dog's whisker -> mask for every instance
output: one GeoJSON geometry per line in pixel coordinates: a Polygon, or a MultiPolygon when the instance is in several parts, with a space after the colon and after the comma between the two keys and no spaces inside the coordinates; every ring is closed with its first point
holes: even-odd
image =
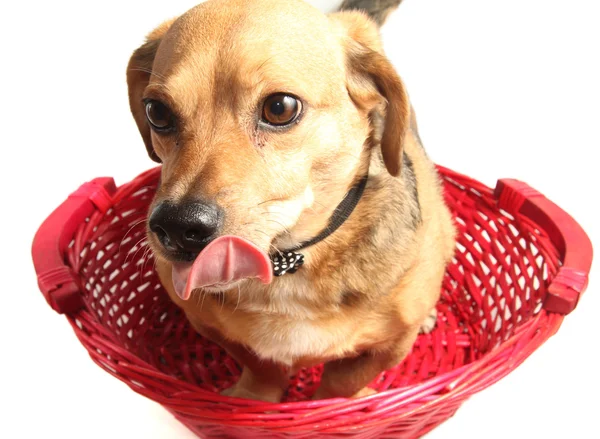
{"type": "Polygon", "coordinates": [[[285,226],[280,222],[276,220],[271,218],[267,218],[266,221],[273,222],[281,226],[285,232],[286,233],[289,235],[291,235],[291,231],[285,226]]]}
{"type": "Polygon", "coordinates": [[[147,244],[143,245],[143,241],[147,238],[143,237],[131,248],[129,252],[125,258],[124,263],[127,263],[133,261],[137,255],[139,251],[147,246],[147,244]],[[135,248],[136,248],[135,252],[131,253],[131,251],[135,248]]]}
{"type": "Polygon", "coordinates": [[[221,307],[220,311],[222,312],[225,304],[225,292],[221,292],[220,294],[222,298],[221,307]]]}
{"type": "Polygon", "coordinates": [[[323,208],[327,209],[327,206],[326,206],[322,203],[316,200],[313,200],[314,203],[322,207],[323,208]]]}
{"type": "Polygon", "coordinates": [[[273,245],[271,244],[269,244],[271,248],[273,248],[283,259],[283,254],[280,249],[279,249],[273,245]]]}
{"type": "Polygon", "coordinates": [[[140,267],[139,272],[140,281],[143,278],[144,270],[147,259],[150,249],[147,247],[144,251],[143,255],[142,255],[140,267]]]}
{"type": "Polygon", "coordinates": [[[121,251],[123,243],[127,238],[127,237],[131,231],[142,223],[144,223],[145,222],[147,218],[144,218],[136,222],[130,227],[121,240],[119,244],[119,252],[121,251]]]}
{"type": "MultiPolygon", "coordinates": [[[[281,256],[283,257],[283,252],[282,254],[281,250],[276,247],[270,242],[269,243],[269,247],[271,248],[281,256]]],[[[272,237],[265,232],[256,228],[252,230],[256,233],[259,233],[265,235],[270,241],[272,237]]],[[[242,223],[243,226],[250,225],[254,226],[258,226],[259,225],[255,222],[251,222],[243,224],[242,223]]],[[[290,233],[289,230],[288,233],[290,233]]]]}
{"type": "Polygon", "coordinates": [[[201,292],[202,300],[200,306],[200,310],[202,310],[203,309],[203,305],[205,298],[207,294],[207,293],[201,290],[201,292]]]}
{"type": "Polygon", "coordinates": [[[263,67],[274,59],[275,59],[281,55],[278,53],[273,55],[268,58],[266,58],[264,62],[263,62],[259,65],[257,70],[259,70],[260,71],[263,67]]]}
{"type": "Polygon", "coordinates": [[[261,202],[257,204],[257,207],[270,202],[276,201],[280,201],[281,199],[281,197],[274,197],[276,198],[269,199],[261,202]]]}
{"type": "Polygon", "coordinates": [[[124,263],[127,263],[130,257],[134,256],[137,251],[139,251],[140,248],[139,247],[144,240],[145,238],[143,237],[136,243],[131,247],[127,255],[126,256],[124,263]],[[132,254],[131,251],[136,248],[136,252],[132,254]]]}
{"type": "Polygon", "coordinates": [[[243,226],[241,227],[245,226],[257,226],[259,225],[255,222],[246,222],[248,223],[244,223],[239,226],[243,226]]]}
{"type": "Polygon", "coordinates": [[[282,212],[272,212],[264,211],[259,214],[264,215],[270,215],[274,216],[276,215],[280,217],[282,217],[283,216],[284,219],[288,217],[282,215],[286,215],[282,212]]]}
{"type": "Polygon", "coordinates": [[[277,212],[275,213],[270,213],[270,217],[266,219],[266,221],[273,222],[279,225],[288,235],[292,234],[290,229],[282,223],[282,221],[285,223],[289,222],[290,218],[290,217],[281,212],[277,212]]]}
{"type": "MultiPolygon", "coordinates": [[[[269,247],[275,250],[279,255],[283,257],[283,253],[276,247],[273,244],[269,243],[269,247]]],[[[269,238],[270,238],[270,236],[264,232],[260,230],[255,229],[254,231],[258,233],[262,233],[263,234],[269,238]]]]}
{"type": "MultiPolygon", "coordinates": [[[[278,199],[280,198],[272,198],[274,199],[266,200],[256,205],[258,206],[255,207],[258,207],[269,202],[276,201],[280,200],[278,199]]],[[[313,204],[314,203],[326,209],[327,207],[322,203],[316,200],[313,200],[313,204]]],[[[262,210],[261,214],[273,214],[273,212],[263,211],[262,210]]]]}
{"type": "Polygon", "coordinates": [[[241,287],[238,283],[238,299],[235,307],[233,312],[235,312],[238,308],[240,303],[241,295],[241,287]]]}
{"type": "Polygon", "coordinates": [[[141,280],[143,278],[145,266],[149,256],[150,250],[148,247],[146,247],[142,256],[139,269],[139,274],[141,280]]]}
{"type": "Polygon", "coordinates": [[[148,246],[146,246],[146,250],[144,256],[143,255],[142,270],[142,277],[146,266],[146,264],[148,261],[152,256],[151,252],[151,248],[148,246]]]}

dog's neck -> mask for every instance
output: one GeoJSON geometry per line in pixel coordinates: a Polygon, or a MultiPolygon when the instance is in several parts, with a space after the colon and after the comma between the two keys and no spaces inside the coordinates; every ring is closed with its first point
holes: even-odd
{"type": "MultiPolygon", "coordinates": [[[[325,316],[338,311],[342,305],[363,300],[372,300],[388,292],[414,263],[416,256],[414,243],[417,238],[416,230],[421,221],[421,215],[414,172],[411,160],[405,159],[403,172],[399,178],[389,176],[380,155],[374,155],[367,166],[363,166],[357,175],[363,175],[368,170],[369,176],[363,195],[350,216],[332,235],[318,243],[304,249],[306,262],[296,274],[278,277],[269,286],[254,282],[242,287],[241,300],[238,304],[239,290],[232,290],[227,302],[231,308],[252,314],[287,315],[302,319],[314,319],[318,315],[325,316]]],[[[310,237],[303,238],[278,248],[294,248],[297,242],[306,242],[310,237]]],[[[311,235],[316,236],[327,226],[325,221],[322,227],[311,235]]]]}
{"type": "Polygon", "coordinates": [[[329,219],[327,226],[316,236],[288,249],[274,253],[270,255],[273,267],[273,274],[278,277],[287,274],[295,273],[304,263],[304,256],[300,251],[316,244],[322,241],[334,233],[348,218],[352,213],[363,195],[368,179],[367,173],[358,183],[349,190],[344,198],[338,205],[329,219]]]}

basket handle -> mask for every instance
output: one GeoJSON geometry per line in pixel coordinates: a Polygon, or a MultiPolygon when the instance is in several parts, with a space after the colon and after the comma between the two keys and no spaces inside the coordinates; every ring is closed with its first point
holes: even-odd
{"type": "Polygon", "coordinates": [[[543,306],[548,312],[566,315],[575,309],[581,295],[586,289],[593,256],[593,248],[589,238],[581,226],[567,213],[539,192],[523,182],[513,179],[500,179],[495,189],[495,195],[498,200],[499,207],[514,215],[519,214],[530,218],[544,230],[558,250],[563,264],[549,286],[543,306]]]}
{"type": "Polygon", "coordinates": [[[112,177],[100,177],[84,184],[74,192],[57,208],[50,214],[37,231],[32,244],[32,257],[40,289],[50,306],[60,314],[73,312],[83,306],[79,281],[77,276],[68,265],[65,260],[65,253],[78,227],[97,210],[104,213],[113,205],[112,196],[116,191],[116,186],[112,177]]]}

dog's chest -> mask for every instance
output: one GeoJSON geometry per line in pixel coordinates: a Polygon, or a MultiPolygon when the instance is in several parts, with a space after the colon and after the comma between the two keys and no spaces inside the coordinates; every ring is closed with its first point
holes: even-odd
{"type": "Polygon", "coordinates": [[[240,307],[251,316],[244,328],[244,333],[239,334],[240,340],[255,352],[260,358],[291,366],[300,358],[320,358],[341,356],[351,344],[352,332],[343,320],[333,324],[332,315],[336,314],[335,306],[323,303],[320,307],[314,302],[307,303],[303,298],[319,293],[314,291],[310,282],[297,275],[292,282],[286,282],[284,287],[271,292],[269,301],[261,300],[259,295],[240,307]]]}
{"type": "Polygon", "coordinates": [[[331,328],[318,321],[306,320],[289,321],[277,317],[263,319],[251,329],[248,339],[249,346],[260,358],[277,362],[289,366],[294,365],[300,358],[324,358],[341,356],[344,351],[344,338],[341,331],[332,331],[331,328]]]}

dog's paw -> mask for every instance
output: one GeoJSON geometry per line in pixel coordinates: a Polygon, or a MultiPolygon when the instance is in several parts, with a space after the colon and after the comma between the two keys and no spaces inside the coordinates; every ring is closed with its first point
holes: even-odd
{"type": "Polygon", "coordinates": [[[437,320],[437,309],[433,308],[429,313],[422,324],[421,323],[420,332],[422,334],[428,334],[435,328],[437,320]]]}
{"type": "MultiPolygon", "coordinates": [[[[318,400],[334,398],[338,397],[339,395],[332,394],[325,391],[321,388],[319,388],[316,393],[312,396],[311,400],[318,400]]],[[[355,399],[363,397],[370,396],[377,393],[377,391],[368,387],[365,387],[353,395],[349,396],[350,399],[355,399]]]]}
{"type": "Polygon", "coordinates": [[[367,387],[365,387],[350,397],[351,399],[355,399],[363,397],[365,397],[373,395],[377,393],[377,391],[371,388],[367,387]]]}
{"type": "Polygon", "coordinates": [[[247,399],[268,402],[275,403],[279,403],[281,399],[281,395],[276,395],[267,393],[263,394],[254,393],[237,385],[233,385],[233,386],[229,388],[222,391],[221,395],[230,397],[235,398],[247,399]]]}

